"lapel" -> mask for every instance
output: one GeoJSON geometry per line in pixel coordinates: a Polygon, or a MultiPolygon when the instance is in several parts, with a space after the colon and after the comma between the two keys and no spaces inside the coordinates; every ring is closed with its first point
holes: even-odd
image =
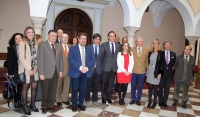
{"type": "MultiPolygon", "coordinates": [[[[137,58],[138,58],[139,60],[142,55],[139,57],[137,53],[137,47],[136,45],[133,49],[133,53],[135,53],[137,58]]],[[[142,48],[142,52],[143,54],[143,50],[142,48]]]]}
{"type": "Polygon", "coordinates": [[[112,52],[110,48],[111,48],[110,45],[109,40],[106,44],[108,45],[105,47],[109,47],[106,49],[109,49],[111,56],[112,54],[112,52]]]}
{"type": "Polygon", "coordinates": [[[184,54],[183,54],[179,57],[181,57],[182,64],[184,64],[184,54]]]}
{"type": "Polygon", "coordinates": [[[190,54],[189,62],[188,62],[189,64],[192,60],[193,62],[193,58],[190,54]]]}
{"type": "Polygon", "coordinates": [[[55,43],[54,43],[56,51],[56,58],[59,58],[59,44],[55,43]]]}
{"type": "Polygon", "coordinates": [[[94,51],[93,44],[90,45],[90,46],[92,50],[93,56],[95,54],[94,51]]]}
{"type": "MultiPolygon", "coordinates": [[[[26,54],[28,54],[28,56],[31,56],[30,49],[28,42],[27,44],[25,44],[26,45],[26,54]]],[[[26,55],[27,56],[27,55],[26,55]]]]}
{"type": "Polygon", "coordinates": [[[81,61],[81,55],[78,44],[76,44],[75,47],[75,53],[77,53],[77,58],[80,58],[80,59],[78,59],[81,64],[81,61]]]}
{"type": "Polygon", "coordinates": [[[54,57],[54,52],[53,54],[52,48],[51,48],[49,43],[48,40],[44,43],[46,43],[46,46],[49,50],[53,57],[54,57]]]}

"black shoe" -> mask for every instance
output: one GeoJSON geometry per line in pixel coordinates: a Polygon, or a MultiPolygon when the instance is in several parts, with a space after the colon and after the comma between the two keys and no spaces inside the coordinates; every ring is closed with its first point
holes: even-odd
{"type": "Polygon", "coordinates": [[[79,105],[79,108],[83,111],[85,111],[86,110],[84,105],[79,105]]]}
{"type": "Polygon", "coordinates": [[[75,112],[77,111],[77,107],[76,106],[72,106],[72,111],[75,112]]]}
{"type": "Polygon", "coordinates": [[[35,112],[39,112],[39,111],[34,105],[34,107],[30,104],[29,108],[30,106],[30,110],[34,111],[35,112]]]}
{"type": "Polygon", "coordinates": [[[107,99],[107,101],[109,104],[113,104],[112,103],[111,99],[107,99]]]}
{"type": "Polygon", "coordinates": [[[106,99],[102,99],[102,104],[106,104],[106,99]]]}
{"type": "Polygon", "coordinates": [[[119,105],[122,105],[122,99],[119,99],[119,105]]]}
{"type": "Polygon", "coordinates": [[[187,106],[185,102],[183,102],[182,107],[183,109],[187,109],[187,106]]]}
{"type": "Polygon", "coordinates": [[[57,111],[57,109],[53,107],[49,108],[46,108],[52,113],[58,112],[57,111]]]}
{"type": "Polygon", "coordinates": [[[124,98],[122,98],[122,105],[125,105],[124,98]]]}
{"type": "Polygon", "coordinates": [[[135,100],[130,100],[132,101],[128,104],[132,104],[131,105],[135,103],[135,100]]]}
{"type": "Polygon", "coordinates": [[[140,101],[136,101],[136,103],[139,107],[141,105],[140,101]]]}
{"type": "Polygon", "coordinates": [[[150,108],[151,106],[151,102],[149,102],[147,106],[147,108],[150,108]]]}
{"type": "Polygon", "coordinates": [[[57,102],[57,106],[60,107],[62,107],[62,103],[61,102],[57,102]]]}
{"type": "Polygon", "coordinates": [[[154,109],[155,109],[155,108],[157,104],[155,101],[151,107],[149,108],[154,109]]]}
{"type": "Polygon", "coordinates": [[[165,103],[162,103],[163,107],[167,108],[169,106],[165,103]]]}
{"type": "MultiPolygon", "coordinates": [[[[27,115],[31,115],[31,113],[28,109],[27,113],[25,110],[25,106],[23,106],[23,112],[27,115]]],[[[28,108],[28,107],[27,106],[27,108],[28,108]]]]}
{"type": "Polygon", "coordinates": [[[175,102],[172,104],[172,108],[173,106],[174,108],[177,106],[177,102],[175,102]]]}
{"type": "Polygon", "coordinates": [[[68,101],[64,102],[61,102],[67,105],[70,105],[70,102],[68,101]]]}
{"type": "Polygon", "coordinates": [[[163,106],[162,103],[159,103],[159,106],[162,107],[163,106]]]}
{"type": "Polygon", "coordinates": [[[47,113],[47,109],[42,109],[42,114],[46,114],[47,113]]]}

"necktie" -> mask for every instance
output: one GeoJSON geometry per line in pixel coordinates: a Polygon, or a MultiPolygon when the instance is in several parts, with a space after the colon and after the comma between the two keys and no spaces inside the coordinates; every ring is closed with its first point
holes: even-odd
{"type": "Polygon", "coordinates": [[[111,43],[112,45],[112,55],[114,55],[114,47],[113,43],[111,43]]]}
{"type": "Polygon", "coordinates": [[[139,46],[138,51],[138,55],[137,53],[138,57],[141,57],[141,53],[142,55],[141,50],[139,46]]]}
{"type": "Polygon", "coordinates": [[[186,56],[186,61],[188,64],[188,56],[186,56]]]}
{"type": "Polygon", "coordinates": [[[66,45],[64,46],[65,48],[65,52],[64,50],[66,57],[68,57],[68,53],[66,45]]]}
{"type": "Polygon", "coordinates": [[[81,47],[82,53],[81,52],[82,56],[81,61],[82,62],[82,66],[86,67],[85,66],[85,54],[84,49],[85,48],[81,47]]]}
{"type": "Polygon", "coordinates": [[[97,58],[97,46],[95,46],[95,58],[97,58]]]}
{"type": "Polygon", "coordinates": [[[51,44],[53,53],[54,53],[55,58],[56,56],[56,49],[55,49],[53,44],[51,44]]]}
{"type": "Polygon", "coordinates": [[[166,51],[166,63],[168,66],[168,51],[166,51]]]}

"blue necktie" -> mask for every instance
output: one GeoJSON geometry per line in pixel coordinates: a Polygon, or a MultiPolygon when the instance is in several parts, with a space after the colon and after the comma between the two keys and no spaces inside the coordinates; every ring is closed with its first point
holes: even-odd
{"type": "Polygon", "coordinates": [[[95,46],[95,58],[97,58],[97,46],[95,46]]]}
{"type": "Polygon", "coordinates": [[[114,55],[114,48],[113,43],[111,43],[112,45],[112,55],[114,55]]]}

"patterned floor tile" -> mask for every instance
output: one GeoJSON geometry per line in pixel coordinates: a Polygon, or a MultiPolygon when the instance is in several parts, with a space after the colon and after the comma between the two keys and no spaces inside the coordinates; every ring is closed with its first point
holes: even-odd
{"type": "Polygon", "coordinates": [[[177,116],[178,117],[197,117],[194,115],[187,114],[183,113],[179,113],[178,111],[177,116]]]}
{"type": "Polygon", "coordinates": [[[195,115],[200,116],[200,111],[198,110],[194,110],[195,115]]]}
{"type": "Polygon", "coordinates": [[[139,116],[141,112],[142,111],[138,111],[129,109],[124,109],[121,114],[126,115],[133,117],[139,117],[139,116]]]}
{"type": "Polygon", "coordinates": [[[107,111],[103,111],[96,117],[118,117],[120,115],[117,113],[107,111]]]}
{"type": "Polygon", "coordinates": [[[155,114],[159,115],[159,113],[160,109],[150,109],[146,107],[144,107],[142,111],[143,112],[152,113],[150,114],[155,114]]]}

